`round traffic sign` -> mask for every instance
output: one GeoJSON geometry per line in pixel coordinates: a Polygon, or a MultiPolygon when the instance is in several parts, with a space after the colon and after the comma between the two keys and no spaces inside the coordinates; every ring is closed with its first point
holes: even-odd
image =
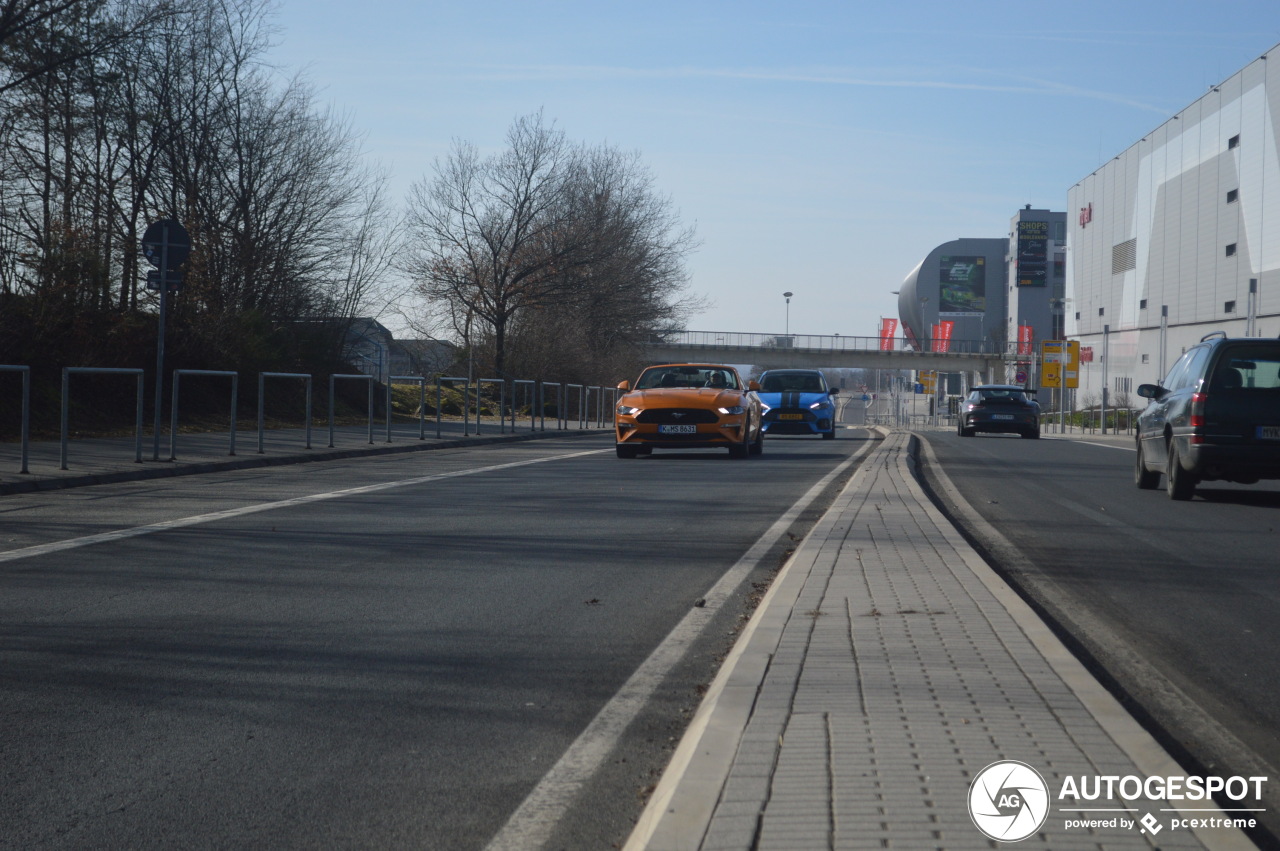
{"type": "Polygon", "coordinates": [[[143,254],[150,263],[159,268],[163,258],[167,263],[168,269],[174,269],[185,261],[189,255],[191,246],[189,233],[181,223],[173,219],[156,221],[147,227],[142,239],[143,254]]]}

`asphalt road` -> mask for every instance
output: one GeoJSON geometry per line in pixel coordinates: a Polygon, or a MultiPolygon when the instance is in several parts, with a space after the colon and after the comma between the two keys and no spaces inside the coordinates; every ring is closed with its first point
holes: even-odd
{"type": "MultiPolygon", "coordinates": [[[[865,443],[866,433],[842,430],[839,440],[773,439],[762,457],[733,461],[724,453],[661,453],[627,462],[616,458],[609,437],[583,437],[257,469],[9,496],[0,504],[0,848],[483,848],[649,653],[804,493],[865,443]]],[[[588,785],[557,820],[553,847],[606,847],[623,839],[757,591],[840,485],[834,480],[825,494],[760,549],[763,556],[663,680],[588,785]]]]}
{"type": "MultiPolygon", "coordinates": [[[[1165,743],[1211,771],[1271,777],[1268,822],[1275,834],[1279,805],[1275,782],[1280,759],[1280,483],[1247,486],[1204,482],[1191,502],[1170,501],[1163,490],[1141,492],[1133,484],[1134,453],[1128,441],[1044,439],[1037,441],[994,435],[963,439],[950,432],[927,432],[924,437],[961,499],[950,499],[953,516],[994,562],[1070,635],[1135,711],[1162,731],[1165,743]]],[[[945,488],[934,478],[935,491],[946,497],[945,488]]]]}

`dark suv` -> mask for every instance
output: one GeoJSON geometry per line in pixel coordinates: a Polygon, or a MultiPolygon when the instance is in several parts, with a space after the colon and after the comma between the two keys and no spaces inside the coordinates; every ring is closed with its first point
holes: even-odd
{"type": "Polygon", "coordinates": [[[1228,339],[1222,333],[1207,336],[1183,354],[1160,384],[1140,384],[1137,394],[1151,401],[1138,418],[1135,482],[1140,489],[1156,489],[1163,472],[1169,497],[1176,500],[1190,500],[1199,481],[1222,480],[1252,485],[1261,479],[1280,479],[1280,340],[1253,338],[1228,339]]]}
{"type": "Polygon", "coordinates": [[[1040,407],[1034,399],[1028,397],[1021,385],[981,385],[974,388],[960,404],[957,421],[957,434],[962,437],[970,437],[979,432],[1016,433],[1025,438],[1040,438],[1040,407]]]}

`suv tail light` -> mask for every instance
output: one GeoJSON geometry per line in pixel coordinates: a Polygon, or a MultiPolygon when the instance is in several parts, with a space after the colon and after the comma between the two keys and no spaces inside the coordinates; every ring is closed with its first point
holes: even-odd
{"type": "Polygon", "coordinates": [[[1201,432],[1205,425],[1205,404],[1207,400],[1207,393],[1194,393],[1191,397],[1191,402],[1189,416],[1189,422],[1193,430],[1189,440],[1193,444],[1203,444],[1204,436],[1201,432]]]}

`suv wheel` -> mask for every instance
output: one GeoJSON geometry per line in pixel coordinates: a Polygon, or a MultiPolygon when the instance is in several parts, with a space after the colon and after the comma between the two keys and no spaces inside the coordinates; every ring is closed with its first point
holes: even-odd
{"type": "Polygon", "coordinates": [[[1137,438],[1134,482],[1139,489],[1150,490],[1155,489],[1159,486],[1160,471],[1152,471],[1147,468],[1141,438],[1137,438]]]}
{"type": "Polygon", "coordinates": [[[1165,472],[1167,493],[1171,499],[1183,501],[1192,499],[1197,482],[1194,476],[1185,470],[1182,466],[1176,444],[1173,440],[1170,440],[1168,451],[1168,458],[1165,472]]]}

